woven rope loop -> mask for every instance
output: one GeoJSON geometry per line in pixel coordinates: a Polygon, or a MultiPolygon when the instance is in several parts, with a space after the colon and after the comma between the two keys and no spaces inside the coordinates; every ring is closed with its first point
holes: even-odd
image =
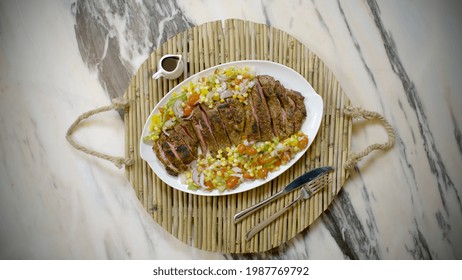
{"type": "Polygon", "coordinates": [[[112,104],[107,106],[101,107],[84,113],[77,118],[68,129],[66,134],[66,138],[69,143],[76,149],[83,152],[111,162],[120,169],[124,166],[128,166],[132,165],[134,161],[130,158],[118,157],[105,154],[89,149],[77,143],[72,139],[72,135],[83,120],[87,119],[91,116],[99,113],[104,112],[126,108],[130,105],[130,100],[114,99],[112,104]]]}
{"type": "Polygon", "coordinates": [[[386,119],[381,115],[375,112],[364,110],[360,108],[356,107],[349,106],[344,109],[345,115],[349,116],[355,119],[361,118],[366,119],[376,119],[380,121],[384,127],[386,131],[388,137],[388,141],[382,144],[375,143],[365,148],[363,151],[350,153],[348,160],[345,163],[345,169],[349,169],[355,165],[359,161],[364,157],[374,150],[386,150],[392,147],[395,143],[396,139],[394,131],[392,127],[386,119]]]}

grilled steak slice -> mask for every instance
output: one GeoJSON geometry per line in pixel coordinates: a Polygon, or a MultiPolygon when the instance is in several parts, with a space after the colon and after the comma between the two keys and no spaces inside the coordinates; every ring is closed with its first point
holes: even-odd
{"type": "Polygon", "coordinates": [[[266,75],[261,75],[256,77],[261,85],[263,93],[267,103],[272,122],[272,127],[274,135],[279,137],[281,140],[287,137],[285,130],[285,117],[282,106],[274,91],[276,82],[274,78],[270,76],[266,75]]]}
{"type": "Polygon", "coordinates": [[[231,146],[231,143],[229,139],[226,131],[223,125],[220,115],[216,106],[212,108],[200,105],[204,113],[205,111],[205,116],[207,124],[208,124],[211,129],[215,139],[219,148],[219,149],[231,146]]]}
{"type": "MultiPolygon", "coordinates": [[[[191,150],[189,148],[185,143],[183,137],[179,135],[180,134],[175,131],[173,132],[172,132],[168,138],[169,143],[170,147],[175,155],[175,157],[181,161],[181,163],[185,164],[186,165],[190,163],[197,158],[197,154],[193,154],[191,150]]],[[[197,152],[197,147],[196,150],[197,152]]]]}
{"type": "Polygon", "coordinates": [[[197,143],[199,140],[193,128],[193,125],[191,120],[183,120],[178,123],[178,126],[182,128],[182,129],[187,135],[191,140],[197,143]]]}
{"type": "MultiPolygon", "coordinates": [[[[237,128],[239,126],[236,121],[237,118],[234,113],[235,111],[232,106],[231,107],[227,101],[226,103],[222,103],[217,106],[217,109],[219,113],[224,126],[230,141],[234,145],[238,145],[241,141],[241,135],[237,128]]],[[[243,116],[242,119],[244,119],[243,116]]],[[[241,106],[243,105],[238,105],[241,106]]]]}
{"type": "Polygon", "coordinates": [[[176,148],[171,142],[171,141],[167,135],[163,134],[162,133],[157,141],[160,143],[160,146],[167,160],[176,168],[181,172],[188,170],[188,168],[187,164],[184,164],[176,150],[176,148]]]}
{"type": "Polygon", "coordinates": [[[304,102],[304,98],[299,92],[292,90],[288,89],[287,88],[285,92],[287,97],[293,101],[295,105],[294,120],[294,127],[295,131],[299,131],[301,128],[303,122],[307,114],[306,109],[304,102]]]}
{"type": "Polygon", "coordinates": [[[161,143],[158,139],[154,145],[153,144],[153,149],[157,156],[157,157],[165,166],[167,173],[173,176],[177,176],[180,172],[180,170],[171,163],[167,158],[161,147],[161,143]]]}
{"type": "Polygon", "coordinates": [[[273,130],[272,128],[271,117],[265,97],[260,84],[257,80],[250,94],[252,96],[253,104],[255,108],[256,113],[260,130],[260,140],[266,141],[267,140],[271,140],[274,136],[273,130]]]}
{"type": "Polygon", "coordinates": [[[248,141],[256,141],[260,140],[260,130],[258,122],[258,118],[257,118],[255,106],[253,104],[252,95],[249,95],[247,99],[248,103],[248,104],[244,106],[245,114],[245,123],[244,132],[246,137],[248,141]]]}
{"type": "Polygon", "coordinates": [[[296,109],[295,104],[291,99],[287,97],[286,93],[286,89],[281,85],[279,81],[275,81],[275,92],[282,106],[284,112],[283,113],[285,125],[285,131],[288,137],[289,136],[296,132],[295,131],[294,121],[293,117],[296,109]]]}
{"type": "Polygon", "coordinates": [[[163,133],[162,133],[157,141],[153,147],[154,151],[161,162],[163,162],[166,167],[168,167],[167,171],[170,174],[177,174],[188,170],[188,166],[197,156],[192,153],[184,142],[179,134],[174,130],[169,130],[169,136],[163,133]]]}
{"type": "Polygon", "coordinates": [[[201,115],[200,110],[197,106],[191,114],[192,114],[191,121],[194,132],[197,138],[201,148],[202,153],[206,153],[207,149],[207,144],[205,140],[204,136],[202,132],[202,128],[199,119],[200,121],[201,115]]]}
{"type": "Polygon", "coordinates": [[[211,129],[210,125],[206,116],[205,112],[200,109],[200,106],[196,106],[193,110],[192,115],[193,113],[192,119],[196,133],[201,141],[201,146],[203,150],[202,150],[205,154],[208,150],[213,156],[216,155],[219,148],[217,144],[211,129]]]}
{"type": "Polygon", "coordinates": [[[237,100],[233,98],[229,98],[225,100],[229,105],[233,113],[235,122],[235,128],[240,134],[244,131],[246,118],[245,117],[244,104],[237,100]]]}
{"type": "Polygon", "coordinates": [[[196,134],[190,121],[181,121],[176,125],[174,127],[175,131],[177,134],[183,141],[194,156],[197,157],[198,153],[198,139],[196,134]]]}

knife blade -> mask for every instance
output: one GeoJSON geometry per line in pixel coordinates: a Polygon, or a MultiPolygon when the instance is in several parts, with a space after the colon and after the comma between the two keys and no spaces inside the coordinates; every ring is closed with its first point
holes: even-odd
{"type": "Polygon", "coordinates": [[[234,223],[237,223],[242,220],[249,215],[262,207],[278,198],[295,190],[298,189],[307,183],[321,176],[334,170],[333,166],[323,166],[325,167],[320,167],[307,172],[300,176],[295,179],[279,192],[252,206],[239,212],[234,215],[234,223]]]}

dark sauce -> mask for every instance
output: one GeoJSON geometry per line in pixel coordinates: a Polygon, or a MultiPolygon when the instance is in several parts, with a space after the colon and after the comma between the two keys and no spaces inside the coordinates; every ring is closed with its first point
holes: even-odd
{"type": "Polygon", "coordinates": [[[179,62],[179,58],[177,57],[166,57],[162,62],[162,68],[169,72],[171,72],[176,69],[177,66],[179,62]]]}

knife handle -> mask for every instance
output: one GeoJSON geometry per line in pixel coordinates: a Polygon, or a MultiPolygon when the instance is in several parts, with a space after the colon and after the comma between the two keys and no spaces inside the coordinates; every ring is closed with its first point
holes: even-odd
{"type": "Polygon", "coordinates": [[[234,217],[234,223],[238,223],[239,222],[249,215],[262,207],[267,204],[278,198],[284,194],[284,189],[283,189],[277,193],[254,205],[235,214],[234,217]]]}
{"type": "Polygon", "coordinates": [[[301,197],[299,197],[292,202],[272,215],[255,226],[245,234],[246,241],[248,241],[259,232],[279,217],[295,205],[301,200],[301,197]]]}

